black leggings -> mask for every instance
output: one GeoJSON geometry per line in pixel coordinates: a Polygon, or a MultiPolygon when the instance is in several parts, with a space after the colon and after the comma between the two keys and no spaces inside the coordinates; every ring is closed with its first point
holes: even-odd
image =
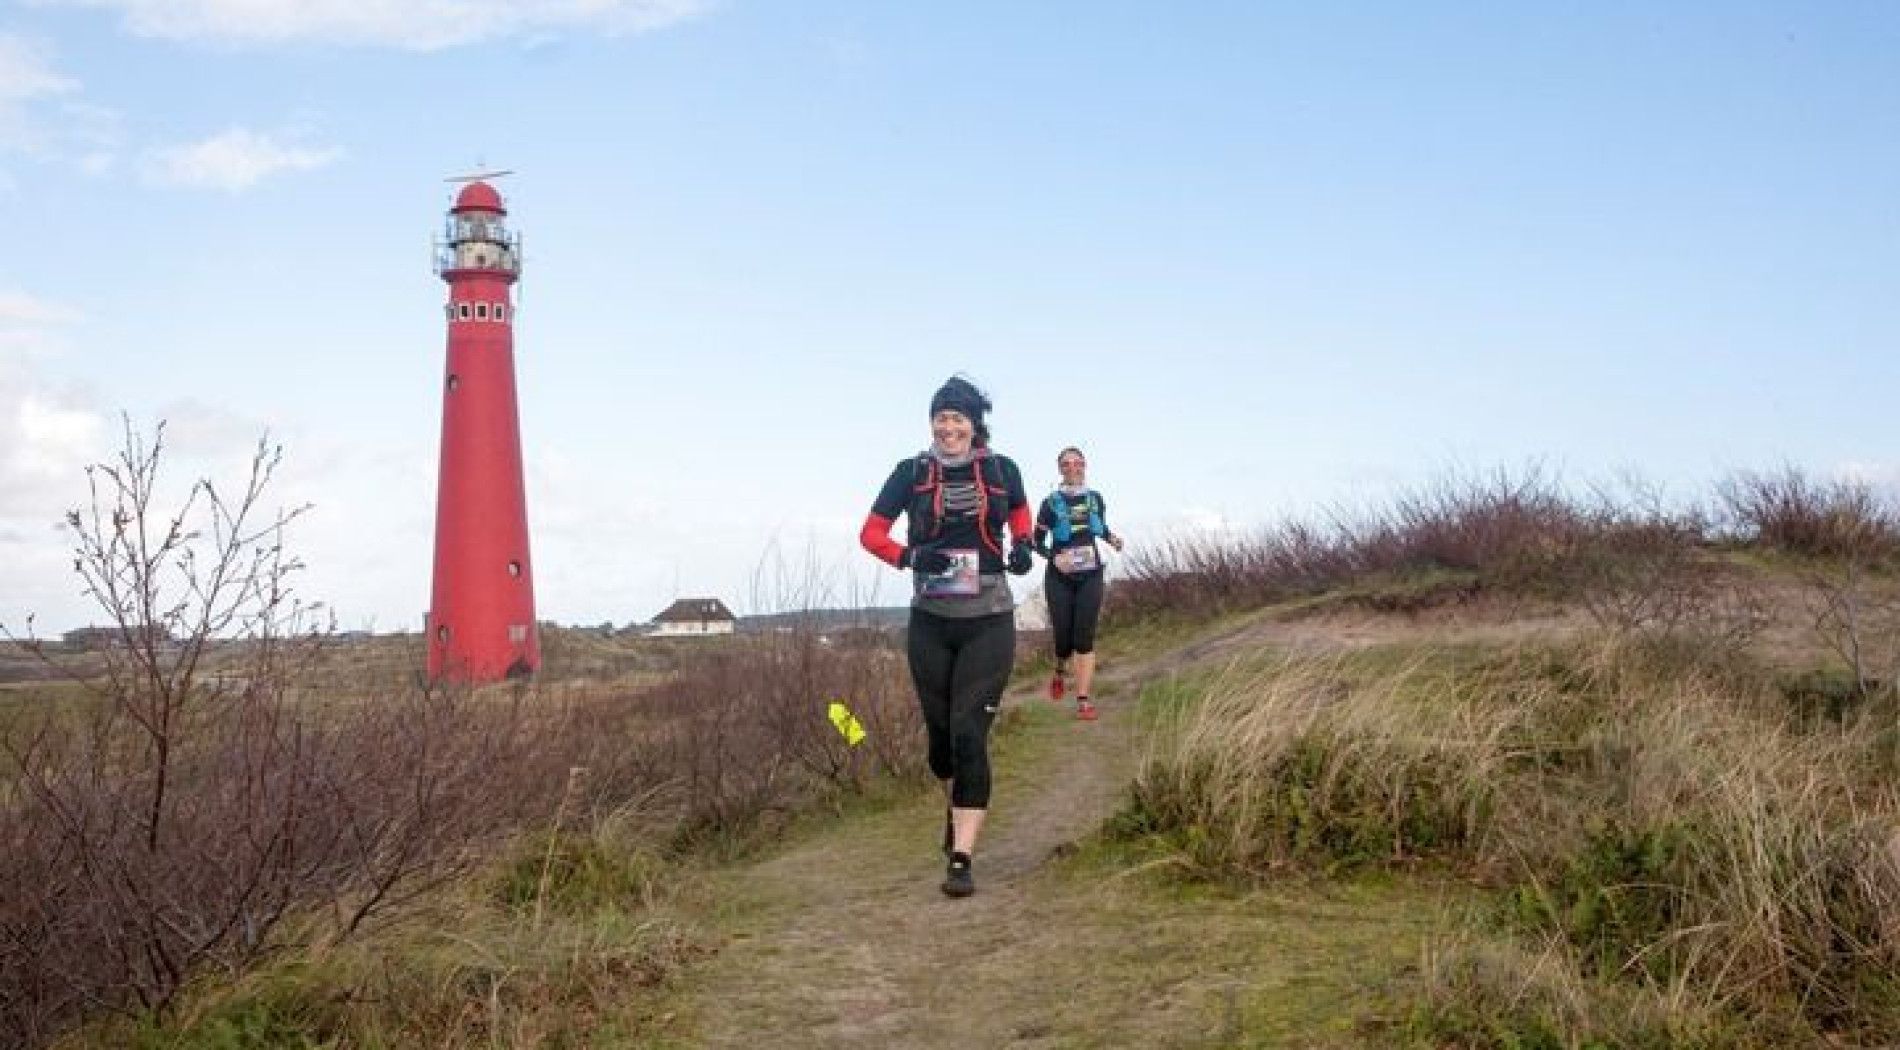
{"type": "Polygon", "coordinates": [[[1095,633],[1104,594],[1104,573],[1096,571],[1074,576],[1063,573],[1051,566],[1045,570],[1044,591],[1054,638],[1055,653],[1059,662],[1074,654],[1089,654],[1094,651],[1095,633]]]}
{"type": "Polygon", "coordinates": [[[996,714],[1013,665],[1015,642],[1014,613],[1006,612],[971,618],[946,618],[912,608],[907,641],[909,665],[927,731],[929,764],[934,776],[951,782],[951,805],[960,808],[987,808],[991,783],[986,737],[996,714]]]}

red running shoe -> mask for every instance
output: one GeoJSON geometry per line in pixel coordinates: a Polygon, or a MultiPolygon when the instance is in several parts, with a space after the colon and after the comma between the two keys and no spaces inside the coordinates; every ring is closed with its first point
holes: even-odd
{"type": "Polygon", "coordinates": [[[1078,700],[1077,713],[1078,720],[1093,721],[1097,720],[1098,714],[1095,705],[1085,697],[1078,700]]]}
{"type": "Polygon", "coordinates": [[[1047,690],[1048,700],[1053,701],[1059,701],[1065,696],[1065,684],[1061,673],[1056,673],[1050,680],[1047,690]]]}

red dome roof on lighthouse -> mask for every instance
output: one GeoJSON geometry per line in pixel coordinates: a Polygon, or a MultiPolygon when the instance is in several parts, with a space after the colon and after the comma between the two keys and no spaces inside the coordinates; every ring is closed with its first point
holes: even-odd
{"type": "Polygon", "coordinates": [[[458,195],[452,211],[457,213],[478,210],[506,214],[501,196],[492,186],[482,181],[472,181],[465,185],[458,195]]]}

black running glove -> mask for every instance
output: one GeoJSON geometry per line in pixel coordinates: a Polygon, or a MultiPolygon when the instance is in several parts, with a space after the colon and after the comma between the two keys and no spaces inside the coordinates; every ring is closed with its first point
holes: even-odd
{"type": "Polygon", "coordinates": [[[947,572],[955,562],[950,555],[933,546],[921,545],[907,548],[901,558],[902,566],[930,575],[937,575],[947,572]]]}
{"type": "Polygon", "coordinates": [[[1007,567],[1011,573],[1019,576],[1028,574],[1033,566],[1031,545],[1026,541],[1018,539],[1013,545],[1008,558],[1007,567]]]}

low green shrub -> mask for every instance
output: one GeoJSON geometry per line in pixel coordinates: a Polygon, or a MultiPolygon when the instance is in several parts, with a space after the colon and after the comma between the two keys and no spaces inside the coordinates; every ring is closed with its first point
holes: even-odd
{"type": "Polygon", "coordinates": [[[607,843],[594,836],[555,834],[545,839],[528,841],[496,876],[494,894],[498,902],[517,911],[544,908],[574,914],[606,907],[633,907],[650,900],[664,862],[654,854],[607,843]]]}

